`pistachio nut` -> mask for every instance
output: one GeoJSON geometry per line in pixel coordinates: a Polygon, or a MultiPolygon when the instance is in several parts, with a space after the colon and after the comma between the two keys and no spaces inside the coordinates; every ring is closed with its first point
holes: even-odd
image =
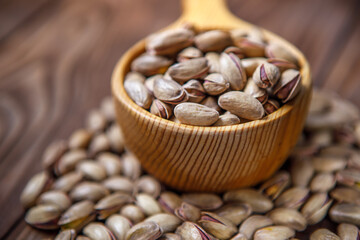
{"type": "Polygon", "coordinates": [[[150,35],[147,39],[146,44],[146,48],[149,53],[157,55],[169,55],[173,54],[186,47],[190,46],[193,42],[194,32],[188,29],[184,28],[176,28],[174,29],[169,29],[162,32],[150,35]]]}
{"type": "Polygon", "coordinates": [[[275,200],[290,184],[290,175],[289,173],[284,171],[280,171],[272,177],[270,178],[261,185],[260,190],[262,192],[270,198],[272,199],[270,200],[275,200]]]}
{"type": "Polygon", "coordinates": [[[192,79],[187,82],[182,86],[186,91],[188,95],[189,99],[188,100],[189,102],[193,102],[198,103],[202,101],[206,96],[205,90],[201,83],[197,80],[192,79]]]}
{"type": "Polygon", "coordinates": [[[179,227],[178,227],[175,233],[181,236],[182,239],[202,240],[210,240],[214,238],[198,225],[195,223],[194,223],[186,221],[179,227]]]}
{"type": "Polygon", "coordinates": [[[210,193],[186,193],[181,196],[183,201],[193,205],[201,209],[202,210],[214,210],[218,208],[223,205],[223,203],[221,199],[218,195],[210,193]]]}
{"type": "Polygon", "coordinates": [[[136,157],[132,153],[128,152],[126,154],[122,155],[123,163],[123,172],[124,176],[129,178],[132,180],[138,179],[140,177],[141,173],[141,167],[140,163],[136,157]]]}
{"type": "Polygon", "coordinates": [[[282,100],[283,104],[289,101],[295,97],[299,92],[301,88],[301,76],[299,70],[290,69],[285,71],[281,74],[281,75],[280,79],[273,89],[274,92],[273,92],[276,97],[282,100]]]}
{"type": "Polygon", "coordinates": [[[114,124],[110,125],[106,132],[106,135],[108,139],[110,145],[110,149],[114,152],[118,153],[122,153],[124,150],[124,140],[122,132],[119,126],[115,123],[112,123],[114,124]]]}
{"type": "Polygon", "coordinates": [[[155,198],[150,195],[143,193],[139,193],[141,194],[137,194],[135,198],[136,198],[136,205],[140,207],[145,214],[145,215],[150,216],[154,215],[155,214],[160,213],[162,212],[161,208],[159,204],[155,199],[155,198]]]}
{"type": "Polygon", "coordinates": [[[338,236],[339,234],[340,239],[345,240],[351,240],[356,239],[356,240],[360,238],[360,233],[358,228],[355,225],[343,223],[341,224],[339,224],[337,228],[338,236]]]}
{"type": "Polygon", "coordinates": [[[157,223],[160,227],[163,233],[174,232],[176,229],[182,222],[181,220],[172,214],[166,213],[160,213],[153,215],[145,219],[145,222],[153,222],[157,223]]]}
{"type": "Polygon", "coordinates": [[[232,44],[232,40],[230,35],[228,32],[220,30],[210,30],[212,31],[208,31],[198,34],[195,38],[195,44],[197,48],[204,52],[218,51],[222,51],[225,48],[232,44]]]}
{"type": "Polygon", "coordinates": [[[53,229],[57,229],[58,227],[57,223],[59,218],[60,218],[61,212],[57,205],[51,204],[43,204],[31,208],[26,214],[25,217],[25,221],[32,226],[39,229],[47,229],[45,230],[53,229]]]}
{"type": "Polygon", "coordinates": [[[98,222],[93,222],[84,227],[83,232],[83,233],[91,239],[111,240],[117,240],[113,233],[102,223],[98,222]]]}
{"type": "Polygon", "coordinates": [[[98,153],[102,152],[109,151],[111,146],[110,143],[110,141],[106,134],[102,133],[97,135],[96,135],[91,142],[88,150],[89,156],[92,157],[96,156],[98,153]]]}
{"type": "Polygon", "coordinates": [[[168,104],[157,99],[154,99],[150,108],[150,112],[155,115],[162,118],[166,119],[170,119],[173,113],[172,111],[172,107],[168,104]]]}
{"type": "Polygon", "coordinates": [[[297,59],[292,52],[291,52],[283,46],[277,43],[271,43],[267,45],[265,49],[265,56],[269,58],[271,58],[282,59],[290,62],[296,64],[294,65],[298,65],[298,61],[297,59]]]}
{"type": "Polygon", "coordinates": [[[162,231],[160,227],[157,223],[150,221],[148,222],[142,222],[135,225],[128,231],[126,238],[126,240],[153,240],[157,239],[162,235],[162,231]]]}
{"type": "Polygon", "coordinates": [[[238,47],[234,46],[230,46],[228,47],[223,51],[228,54],[231,53],[235,54],[239,59],[243,59],[245,56],[244,50],[238,47]]]}
{"type": "Polygon", "coordinates": [[[47,172],[40,172],[32,177],[26,185],[22,192],[20,197],[20,201],[24,208],[27,208],[32,207],[35,203],[39,195],[51,187],[52,180],[51,179],[47,172]]]}
{"type": "Polygon", "coordinates": [[[153,177],[149,175],[144,175],[138,179],[135,185],[135,193],[146,193],[156,198],[160,195],[161,189],[162,188],[160,182],[156,179],[153,177]]]}
{"type": "Polygon", "coordinates": [[[268,99],[264,104],[263,102],[263,106],[266,114],[270,114],[274,112],[280,108],[280,104],[277,100],[273,99],[268,99]]]}
{"type": "Polygon", "coordinates": [[[219,54],[215,52],[209,52],[205,54],[205,58],[207,59],[209,68],[209,73],[219,73],[221,72],[220,59],[220,54],[219,54]]]}
{"type": "Polygon", "coordinates": [[[88,223],[92,221],[95,218],[94,205],[91,201],[86,200],[77,203],[73,205],[64,213],[62,215],[58,223],[61,228],[64,229],[72,229],[79,230],[88,223]]]}
{"type": "Polygon", "coordinates": [[[301,187],[292,187],[284,192],[277,198],[275,202],[275,206],[280,207],[292,208],[297,209],[304,204],[304,203],[309,196],[309,189],[301,187]]]}
{"type": "Polygon", "coordinates": [[[221,239],[228,239],[236,233],[237,231],[236,225],[235,225],[230,221],[214,213],[208,212],[203,212],[202,211],[200,220],[198,222],[205,230],[215,237],[221,239]]]}
{"type": "Polygon", "coordinates": [[[215,211],[216,214],[231,221],[233,224],[238,225],[244,220],[248,217],[249,217],[252,212],[252,208],[249,204],[241,203],[227,203],[215,211]]]}
{"type": "Polygon", "coordinates": [[[222,52],[220,58],[221,73],[227,82],[229,83],[232,90],[241,90],[245,87],[247,80],[246,73],[239,58],[234,54],[232,53],[229,54],[222,52]]]}
{"type": "Polygon", "coordinates": [[[120,158],[118,155],[108,152],[102,152],[104,153],[100,153],[97,157],[97,162],[104,167],[107,176],[114,176],[120,174],[122,170],[122,163],[120,158]]]}
{"type": "Polygon", "coordinates": [[[125,240],[127,232],[129,231],[132,225],[130,221],[126,218],[122,216],[117,214],[113,214],[106,220],[105,224],[110,231],[116,236],[117,240],[125,240]]]}
{"type": "Polygon", "coordinates": [[[336,234],[332,232],[327,229],[323,228],[320,228],[313,232],[310,236],[310,240],[340,240],[340,239],[336,234]]]}
{"type": "Polygon", "coordinates": [[[161,193],[158,199],[158,202],[163,210],[169,213],[174,214],[174,210],[180,206],[182,202],[181,198],[175,193],[167,191],[161,193]]]}
{"type": "Polygon", "coordinates": [[[242,65],[246,73],[247,77],[252,77],[253,74],[258,66],[266,62],[268,60],[265,58],[261,57],[257,57],[255,58],[245,58],[241,60],[242,65]]]}
{"type": "Polygon", "coordinates": [[[235,46],[239,47],[244,53],[247,57],[263,57],[264,55],[265,45],[263,42],[259,41],[256,39],[248,37],[241,37],[243,38],[238,38],[235,42],[235,46]]]}
{"type": "MultiPolygon", "coordinates": [[[[244,90],[244,93],[248,94],[257,99],[260,103],[264,104],[267,102],[268,98],[268,94],[266,90],[258,87],[252,79],[253,78],[249,78],[246,86],[244,90]]],[[[267,110],[265,107],[265,111],[267,110]]]]}
{"type": "Polygon", "coordinates": [[[184,221],[196,222],[200,219],[200,215],[201,213],[200,209],[188,203],[184,202],[177,208],[176,208],[174,212],[176,216],[183,220],[184,221]]]}
{"type": "Polygon", "coordinates": [[[231,91],[221,95],[218,100],[218,103],[220,107],[236,115],[241,118],[252,120],[261,119],[264,114],[264,108],[260,102],[250,95],[243,92],[237,91],[231,91]]]}
{"type": "Polygon", "coordinates": [[[204,80],[203,86],[207,94],[208,93],[210,95],[218,95],[226,91],[230,86],[230,85],[220,73],[212,73],[205,77],[204,80]]]}
{"type": "Polygon", "coordinates": [[[127,93],[132,100],[139,106],[145,109],[149,109],[150,106],[152,102],[152,97],[150,93],[142,82],[138,81],[130,81],[132,80],[125,79],[124,83],[124,87],[127,93]]]}
{"type": "Polygon", "coordinates": [[[339,202],[352,203],[358,205],[360,205],[360,193],[359,191],[352,188],[344,187],[337,187],[330,192],[330,196],[334,199],[339,202]]]}
{"type": "Polygon", "coordinates": [[[243,202],[249,204],[254,212],[263,213],[267,212],[268,211],[273,208],[273,204],[271,200],[266,196],[259,192],[253,189],[247,188],[243,188],[245,189],[241,189],[229,191],[225,193],[223,197],[225,202],[233,202],[231,201],[238,202],[238,201],[243,202]]]}
{"type": "Polygon", "coordinates": [[[60,176],[71,171],[75,169],[76,165],[83,160],[87,158],[87,154],[85,150],[83,149],[73,149],[75,150],[71,150],[63,154],[63,155],[59,160],[57,164],[55,165],[54,170],[57,175],[60,176]]]}
{"type": "Polygon", "coordinates": [[[67,151],[68,147],[68,143],[62,140],[57,140],[59,141],[55,141],[48,146],[45,150],[42,156],[42,165],[44,169],[52,171],[53,168],[62,155],[67,151]]]}
{"type": "Polygon", "coordinates": [[[158,99],[166,103],[173,104],[177,104],[182,102],[186,102],[188,100],[188,96],[187,93],[181,85],[174,81],[170,79],[161,78],[157,78],[154,82],[154,96],[158,99]]]}
{"type": "Polygon", "coordinates": [[[177,105],[174,109],[174,114],[175,116],[181,123],[191,125],[203,126],[207,126],[211,125],[217,121],[219,117],[219,113],[215,110],[206,106],[200,104],[194,103],[182,103],[177,105]]]}
{"type": "Polygon", "coordinates": [[[285,70],[292,69],[298,69],[298,67],[293,63],[283,59],[272,58],[268,58],[270,59],[267,59],[267,62],[274,65],[279,68],[280,72],[284,72],[285,70]]]}
{"type": "Polygon", "coordinates": [[[107,120],[105,116],[101,111],[97,110],[92,110],[88,115],[86,121],[86,128],[93,132],[100,132],[104,130],[107,124],[107,120]]]}
{"type": "Polygon", "coordinates": [[[57,179],[54,183],[52,187],[55,190],[60,190],[65,192],[69,192],[73,187],[83,179],[83,174],[79,172],[70,172],[57,179]]]}
{"type": "Polygon", "coordinates": [[[112,214],[120,210],[125,204],[129,203],[133,200],[131,196],[129,194],[123,193],[113,193],[113,194],[106,196],[98,201],[94,208],[97,213],[98,217],[99,220],[103,220],[105,219],[112,214]]]}
{"type": "Polygon", "coordinates": [[[95,202],[107,195],[109,195],[109,191],[102,184],[93,182],[88,182],[84,181],[76,185],[71,191],[69,195],[73,201],[89,200],[95,202]]]}
{"type": "Polygon", "coordinates": [[[314,176],[310,183],[310,190],[313,192],[327,192],[329,191],[335,186],[336,182],[335,176],[331,173],[319,173],[314,176]]]}
{"type": "Polygon", "coordinates": [[[335,205],[330,209],[329,214],[331,220],[338,223],[346,223],[353,224],[357,226],[360,226],[360,206],[350,203],[340,203],[335,205]]]}
{"type": "Polygon", "coordinates": [[[79,129],[72,133],[69,139],[69,143],[68,144],[70,149],[86,148],[88,145],[92,137],[93,133],[90,131],[86,129],[79,129]]]}
{"type": "Polygon", "coordinates": [[[253,215],[248,218],[241,224],[239,228],[239,232],[244,234],[248,239],[252,239],[253,238],[253,234],[259,229],[268,226],[273,225],[273,223],[272,219],[266,216],[260,215],[253,215]]]}
{"type": "Polygon", "coordinates": [[[173,62],[169,59],[165,57],[146,54],[143,54],[132,61],[131,66],[131,70],[137,72],[138,72],[146,76],[149,76],[157,74],[163,74],[173,62]]]}
{"type": "Polygon", "coordinates": [[[266,88],[273,87],[278,81],[281,75],[279,69],[274,65],[266,62],[261,64],[256,68],[256,69],[252,76],[252,78],[256,85],[261,88],[266,88]]]}
{"type": "Polygon", "coordinates": [[[207,59],[205,58],[195,58],[187,61],[175,64],[169,67],[168,72],[170,77],[180,83],[185,82],[191,79],[195,79],[199,78],[207,73],[209,68],[207,63],[207,59]]]}
{"type": "Polygon", "coordinates": [[[329,199],[326,193],[316,193],[309,198],[304,205],[301,210],[302,215],[305,217],[309,225],[312,225],[317,223],[323,220],[323,219],[326,215],[333,201],[333,200],[329,199]]]}
{"type": "Polygon", "coordinates": [[[216,98],[212,96],[209,96],[205,98],[200,104],[204,105],[205,106],[213,109],[219,112],[221,112],[221,108],[219,106],[217,102],[217,99],[216,98]]]}
{"type": "Polygon", "coordinates": [[[255,232],[254,236],[254,240],[286,240],[294,236],[295,236],[295,231],[292,229],[286,226],[270,226],[259,229],[255,232]]]}
{"type": "Polygon", "coordinates": [[[184,49],[178,54],[178,59],[177,57],[178,62],[183,62],[191,59],[198,58],[199,58],[203,57],[203,53],[198,49],[194,47],[188,47],[184,49]]]}
{"type": "Polygon", "coordinates": [[[140,222],[145,219],[145,216],[141,208],[137,206],[132,204],[127,204],[129,205],[126,205],[121,209],[120,214],[128,219],[133,223],[135,224],[140,222]]]}
{"type": "Polygon", "coordinates": [[[76,166],[77,171],[81,172],[84,176],[87,179],[96,181],[100,181],[106,178],[106,176],[107,176],[105,167],[98,162],[93,160],[85,160],[81,162],[76,166]]]}
{"type": "Polygon", "coordinates": [[[48,191],[41,194],[37,200],[37,204],[51,204],[55,205],[62,211],[63,211],[69,208],[71,205],[72,204],[71,200],[67,195],[67,194],[62,191],[56,190],[51,190],[53,191],[48,191]]]}
{"type": "Polygon", "coordinates": [[[272,220],[276,225],[283,225],[293,229],[297,231],[303,231],[305,230],[307,226],[307,222],[303,215],[301,213],[294,209],[288,208],[276,208],[267,214],[272,220]]]}
{"type": "Polygon", "coordinates": [[[220,115],[218,120],[212,125],[214,126],[226,126],[240,124],[240,120],[239,117],[229,112],[225,112],[227,113],[220,115]]]}
{"type": "Polygon", "coordinates": [[[76,236],[76,231],[73,229],[65,229],[67,230],[60,231],[55,238],[55,240],[75,240],[76,236]]]}
{"type": "Polygon", "coordinates": [[[306,187],[310,181],[314,173],[314,168],[310,159],[302,158],[296,158],[292,160],[291,165],[290,171],[291,175],[291,179],[294,186],[302,187],[306,187]]]}

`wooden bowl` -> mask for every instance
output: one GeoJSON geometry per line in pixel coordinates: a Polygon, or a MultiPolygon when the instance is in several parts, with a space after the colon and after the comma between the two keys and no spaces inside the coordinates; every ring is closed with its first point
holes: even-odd
{"type": "MultiPolygon", "coordinates": [[[[264,34],[268,40],[280,43],[294,54],[297,58],[301,67],[302,83],[302,89],[296,98],[263,119],[237,125],[220,127],[200,127],[181,124],[160,118],[137,106],[128,96],[123,85],[124,77],[129,70],[131,61],[145,51],[145,40],[140,41],[125,53],[115,67],[112,78],[112,90],[117,112],[117,120],[123,131],[127,148],[136,155],[145,170],[170,187],[184,191],[209,191],[220,192],[241,187],[253,185],[269,177],[283,164],[297,140],[302,130],[307,114],[311,96],[312,85],[309,64],[301,52],[294,46],[278,36],[264,29],[264,34]]],[[[223,0],[183,0],[183,15],[173,24],[167,28],[174,28],[186,22],[193,23],[198,30],[243,28],[248,30],[252,25],[236,18],[227,9],[223,0]]]]}

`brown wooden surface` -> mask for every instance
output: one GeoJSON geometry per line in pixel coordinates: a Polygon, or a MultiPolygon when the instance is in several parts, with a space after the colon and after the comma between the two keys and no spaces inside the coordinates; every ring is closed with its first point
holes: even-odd
{"type": "MultiPolygon", "coordinates": [[[[0,239],[39,239],[51,235],[31,229],[23,221],[23,212],[19,202],[19,195],[27,180],[41,169],[40,162],[41,155],[46,145],[54,139],[65,138],[75,129],[81,126],[88,111],[99,105],[99,100],[110,93],[110,76],[117,60],[125,50],[138,40],[174,21],[180,15],[180,3],[175,0],[51,0],[0,0],[0,191],[0,239]]],[[[284,0],[229,0],[229,5],[232,11],[243,19],[277,33],[296,45],[304,52],[311,64],[315,86],[336,90],[342,96],[351,100],[360,106],[360,14],[359,1],[319,0],[290,1],[284,0]]]]}

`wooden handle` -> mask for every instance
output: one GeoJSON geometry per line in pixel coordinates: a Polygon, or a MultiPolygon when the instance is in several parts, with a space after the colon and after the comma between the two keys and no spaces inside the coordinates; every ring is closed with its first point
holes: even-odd
{"type": "Polygon", "coordinates": [[[238,24],[243,21],[240,20],[231,13],[228,8],[225,0],[182,0],[183,13],[181,17],[181,21],[187,21],[199,26],[221,26],[228,22],[235,22],[238,24]]]}

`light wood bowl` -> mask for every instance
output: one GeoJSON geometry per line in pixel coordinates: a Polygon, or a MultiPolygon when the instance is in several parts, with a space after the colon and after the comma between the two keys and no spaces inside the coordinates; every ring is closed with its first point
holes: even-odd
{"type": "MultiPolygon", "coordinates": [[[[184,191],[209,191],[220,192],[241,187],[253,185],[269,177],[283,164],[297,140],[302,130],[306,118],[311,97],[312,86],[309,65],[302,53],[290,43],[278,36],[264,29],[264,34],[268,40],[280,43],[290,50],[298,58],[302,76],[302,89],[296,98],[263,119],[237,125],[220,127],[199,127],[180,124],[160,118],[137,106],[128,96],[123,86],[124,77],[129,70],[131,61],[145,51],[145,40],[141,40],[125,53],[115,67],[112,78],[112,90],[116,108],[118,122],[122,128],[127,148],[136,155],[145,170],[170,187],[184,191]]],[[[228,11],[224,0],[183,0],[183,15],[173,24],[167,28],[175,28],[186,22],[190,22],[199,30],[240,28],[249,29],[252,25],[237,18],[228,11]]]]}

